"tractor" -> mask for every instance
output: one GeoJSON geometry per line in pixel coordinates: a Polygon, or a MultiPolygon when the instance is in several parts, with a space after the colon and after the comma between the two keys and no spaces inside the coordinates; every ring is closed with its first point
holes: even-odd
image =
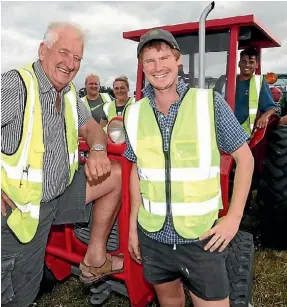
{"type": "MultiPolygon", "coordinates": [[[[213,88],[221,75],[227,75],[227,84],[225,88],[225,94],[228,105],[234,110],[237,57],[237,51],[251,45],[256,46],[261,52],[262,48],[280,47],[280,43],[257,21],[253,15],[241,16],[206,21],[206,17],[216,5],[212,2],[205,9],[201,15],[200,21],[158,27],[170,31],[175,37],[182,52],[182,67],[179,67],[179,78],[183,78],[190,87],[213,88]]],[[[155,294],[152,287],[143,278],[142,267],[131,259],[128,250],[129,219],[130,209],[129,178],[132,164],[123,157],[123,153],[126,149],[122,117],[116,117],[110,121],[107,131],[109,137],[108,148],[108,155],[110,159],[119,161],[122,168],[122,203],[120,212],[111,232],[107,245],[107,252],[112,253],[124,253],[124,272],[113,275],[90,287],[92,305],[100,305],[107,299],[112,291],[119,293],[129,298],[132,307],[144,307],[154,300],[155,294]]],[[[249,145],[253,152],[256,160],[256,177],[260,179],[263,173],[260,183],[264,190],[266,185],[270,190],[270,195],[265,197],[266,190],[258,193],[265,204],[271,205],[272,195],[276,195],[276,203],[279,207],[287,192],[286,180],[282,179],[282,175],[287,179],[286,158],[287,139],[286,135],[287,127],[277,127],[279,116],[273,116],[267,128],[253,131],[249,145]],[[266,168],[271,165],[283,166],[270,173],[266,168]],[[270,182],[280,182],[281,195],[278,187],[270,182]],[[267,138],[270,143],[266,146],[267,138]]],[[[79,265],[85,254],[90,234],[90,224],[74,224],[53,226],[50,232],[46,252],[43,285],[46,279],[52,281],[63,280],[72,274],[79,275],[79,265]]],[[[230,281],[230,306],[247,307],[252,301],[252,291],[254,248],[253,238],[252,234],[240,230],[229,246],[229,255],[226,263],[230,281]]],[[[220,211],[220,216],[226,215],[230,198],[230,185],[234,163],[231,155],[221,152],[221,185],[223,204],[224,208],[220,211]]],[[[146,83],[142,69],[138,63],[136,95],[136,101],[142,98],[142,90],[146,83]]],[[[89,149],[85,141],[79,138],[79,162],[85,164],[89,149]]],[[[140,36],[151,29],[142,29],[123,33],[123,38],[139,42],[140,36]]],[[[261,64],[255,73],[261,74],[261,64]]]]}

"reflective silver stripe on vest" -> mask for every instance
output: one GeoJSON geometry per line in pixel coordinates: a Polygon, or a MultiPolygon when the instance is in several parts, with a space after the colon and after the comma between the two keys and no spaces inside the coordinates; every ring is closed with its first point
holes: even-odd
{"type": "Polygon", "coordinates": [[[197,108],[197,128],[198,134],[199,156],[199,168],[202,173],[203,171],[203,178],[209,178],[212,158],[211,155],[211,146],[210,123],[208,95],[210,93],[204,89],[197,89],[197,96],[196,100],[197,108]]]}
{"type": "Polygon", "coordinates": [[[112,102],[106,102],[103,106],[103,110],[107,118],[108,118],[109,107],[111,106],[112,102]]]}
{"type": "Polygon", "coordinates": [[[141,101],[131,105],[127,120],[126,127],[128,134],[129,140],[135,154],[136,156],[137,144],[137,135],[138,127],[139,115],[140,107],[143,101],[141,101]]]}
{"type": "MultiPolygon", "coordinates": [[[[259,98],[261,89],[261,75],[254,75],[255,85],[257,94],[257,98],[259,102],[259,98]]],[[[257,107],[256,109],[250,108],[249,110],[249,114],[252,115],[256,115],[257,113],[257,107]]],[[[254,125],[254,124],[250,124],[250,128],[252,132],[254,125]]]]}
{"type": "Polygon", "coordinates": [[[31,97],[30,101],[29,120],[27,130],[27,136],[24,142],[23,149],[22,153],[18,162],[17,166],[11,166],[6,163],[2,160],[1,165],[7,174],[8,178],[19,180],[24,179],[23,176],[29,176],[29,181],[34,182],[42,182],[42,174],[43,176],[42,170],[35,169],[29,168],[27,173],[23,174],[23,171],[27,169],[28,154],[29,150],[29,145],[31,141],[33,127],[34,123],[35,101],[35,96],[34,81],[32,76],[30,72],[26,70],[23,71],[29,76],[30,80],[30,86],[29,93],[31,97]]]}
{"type": "MultiPolygon", "coordinates": [[[[196,181],[209,179],[216,178],[220,173],[220,167],[210,167],[209,172],[210,170],[208,177],[206,177],[206,174],[202,172],[200,168],[171,168],[171,181],[177,182],[180,181],[196,181]]],[[[145,180],[149,180],[153,182],[160,182],[165,175],[165,170],[163,169],[158,169],[140,168],[142,169],[138,169],[138,174],[140,179],[145,180]]]]}
{"type": "MultiPolygon", "coordinates": [[[[67,98],[70,104],[74,119],[75,127],[75,128],[78,133],[78,120],[77,105],[75,100],[75,96],[72,91],[69,91],[66,95],[67,98]]],[[[69,153],[69,159],[70,165],[76,162],[78,162],[78,146],[76,146],[74,153],[69,153]]]]}
{"type": "Polygon", "coordinates": [[[7,174],[8,178],[12,179],[13,180],[20,180],[22,179],[27,180],[27,174],[28,176],[28,180],[31,182],[37,183],[41,183],[43,174],[42,170],[38,169],[27,168],[27,166],[25,165],[20,167],[19,163],[18,165],[14,167],[7,164],[2,160],[1,165],[7,174]],[[27,173],[23,172],[23,171],[27,170],[27,173]]]}
{"type": "MultiPolygon", "coordinates": [[[[171,203],[172,209],[172,216],[201,216],[218,209],[218,205],[221,195],[219,192],[218,196],[206,201],[198,203],[171,203]]],[[[146,211],[151,212],[149,213],[162,216],[166,216],[166,203],[154,202],[143,198],[143,205],[146,211]]]]}
{"type": "Polygon", "coordinates": [[[257,98],[259,99],[261,87],[261,75],[254,75],[255,79],[255,82],[257,94],[257,98]]]}
{"type": "Polygon", "coordinates": [[[23,213],[29,213],[32,218],[38,219],[39,217],[40,210],[40,206],[38,205],[34,205],[30,203],[29,203],[25,205],[21,205],[15,202],[14,202],[18,209],[23,213]]]}
{"type": "Polygon", "coordinates": [[[256,115],[257,111],[257,109],[250,109],[249,112],[250,115],[256,115]]]}

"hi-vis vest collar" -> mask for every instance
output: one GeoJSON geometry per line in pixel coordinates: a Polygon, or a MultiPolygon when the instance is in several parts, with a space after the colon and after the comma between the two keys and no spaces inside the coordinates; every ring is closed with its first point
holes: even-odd
{"type": "MultiPolygon", "coordinates": [[[[108,120],[109,121],[113,118],[119,115],[116,113],[116,109],[115,100],[110,102],[109,102],[104,105],[103,109],[108,120]]],[[[118,116],[122,116],[122,114],[123,114],[128,105],[135,102],[135,98],[134,97],[130,97],[127,102],[121,115],[118,116]]]]}
{"type": "Polygon", "coordinates": [[[222,206],[220,183],[220,154],[217,146],[214,117],[213,90],[189,89],[180,106],[171,134],[168,151],[163,153],[163,137],[154,114],[147,97],[129,106],[126,110],[124,118],[125,126],[131,146],[137,158],[137,165],[140,182],[140,189],[142,197],[142,205],[139,210],[138,222],[148,232],[158,232],[163,228],[167,214],[171,216],[174,228],[181,237],[190,239],[197,238],[210,228],[218,217],[218,211],[222,206]]]}
{"type": "MultiPolygon", "coordinates": [[[[15,204],[17,208],[13,210],[7,221],[8,225],[22,243],[26,243],[32,240],[37,230],[39,221],[40,205],[42,197],[43,165],[43,159],[44,151],[42,119],[38,81],[31,65],[29,65],[18,71],[26,86],[27,96],[23,121],[23,131],[19,146],[16,152],[11,155],[1,154],[1,161],[2,189],[6,194],[15,204]]],[[[67,143],[70,165],[70,183],[72,180],[75,172],[78,166],[78,119],[75,88],[71,85],[71,90],[65,96],[65,112],[66,134],[67,143]]]]}
{"type": "Polygon", "coordinates": [[[110,102],[111,101],[110,98],[109,94],[105,93],[101,93],[99,94],[102,99],[103,103],[96,106],[92,108],[89,105],[87,98],[87,96],[82,97],[81,99],[85,105],[88,110],[92,112],[93,111],[100,107],[101,107],[106,103],[110,102]]]}

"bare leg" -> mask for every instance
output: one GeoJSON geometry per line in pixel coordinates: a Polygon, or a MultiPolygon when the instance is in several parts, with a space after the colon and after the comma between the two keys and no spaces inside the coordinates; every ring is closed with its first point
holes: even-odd
{"type": "Polygon", "coordinates": [[[184,307],[185,305],[185,296],[182,283],[180,279],[176,279],[178,280],[157,285],[153,285],[156,292],[161,307],[184,307]]]}
{"type": "Polygon", "coordinates": [[[223,299],[225,300],[215,301],[205,301],[202,299],[198,297],[191,292],[190,293],[194,307],[230,307],[229,298],[223,299]]]}
{"type": "MultiPolygon", "coordinates": [[[[111,175],[101,182],[91,183],[87,182],[86,199],[87,204],[94,200],[96,200],[93,210],[92,219],[92,226],[89,244],[84,260],[84,263],[89,266],[101,267],[106,260],[106,246],[109,235],[120,208],[121,200],[121,168],[119,163],[113,161],[111,167],[111,175]]],[[[121,269],[123,266],[123,260],[118,257],[113,257],[113,269],[121,269]]],[[[91,274],[85,273],[84,276],[91,276],[91,274]]]]}

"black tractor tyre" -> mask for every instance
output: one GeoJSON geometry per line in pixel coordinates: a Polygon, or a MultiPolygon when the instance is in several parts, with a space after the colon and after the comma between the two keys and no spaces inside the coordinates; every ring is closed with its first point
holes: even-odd
{"type": "Polygon", "coordinates": [[[41,281],[40,288],[37,298],[41,297],[43,294],[47,293],[51,293],[58,281],[51,270],[50,270],[46,264],[44,266],[43,272],[43,276],[41,281]]]}
{"type": "Polygon", "coordinates": [[[226,265],[229,278],[229,285],[230,295],[229,293],[230,305],[232,307],[248,307],[251,302],[252,298],[252,290],[254,267],[253,269],[254,259],[254,249],[253,236],[249,232],[239,231],[230,243],[228,249],[228,254],[226,262],[226,265]]]}
{"type": "Polygon", "coordinates": [[[266,152],[266,158],[263,164],[261,177],[258,192],[258,201],[260,204],[260,221],[259,226],[261,242],[264,247],[287,250],[286,230],[287,220],[287,125],[283,125],[277,127],[270,135],[267,143],[266,152]]]}

